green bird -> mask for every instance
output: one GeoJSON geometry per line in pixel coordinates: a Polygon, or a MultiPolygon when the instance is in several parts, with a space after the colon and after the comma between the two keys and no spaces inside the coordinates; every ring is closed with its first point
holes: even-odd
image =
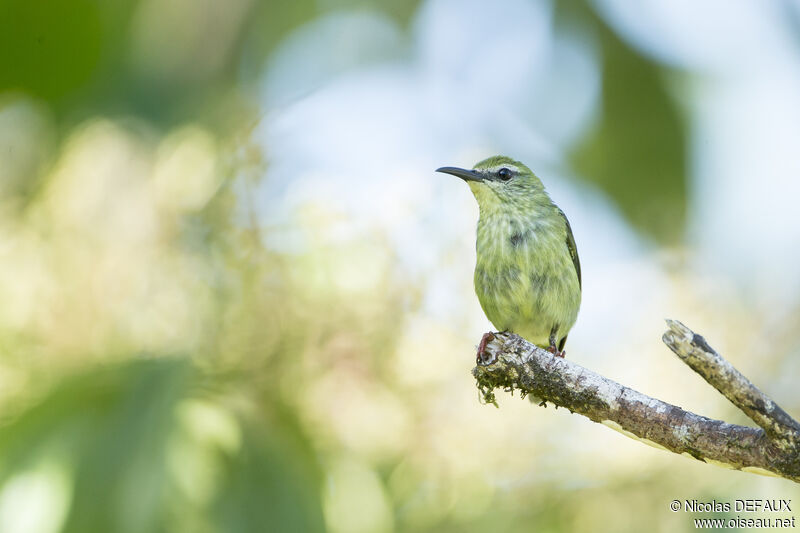
{"type": "MultiPolygon", "coordinates": [[[[564,212],[552,202],[541,181],[527,166],[506,156],[494,156],[477,163],[472,170],[444,166],[436,171],[456,176],[466,181],[478,202],[480,214],[477,229],[477,260],[474,275],[475,290],[482,308],[487,317],[499,331],[515,333],[562,358],[568,333],[576,321],[581,299],[581,269],[573,233],[564,212]]],[[[482,359],[487,343],[494,339],[494,332],[484,334],[478,349],[478,358],[482,359]]]]}

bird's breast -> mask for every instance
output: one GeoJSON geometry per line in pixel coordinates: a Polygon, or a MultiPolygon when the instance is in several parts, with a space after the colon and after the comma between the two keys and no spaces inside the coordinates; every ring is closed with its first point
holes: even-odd
{"type": "Polygon", "coordinates": [[[487,316],[498,329],[521,333],[528,332],[537,339],[542,335],[547,336],[554,325],[558,324],[570,327],[574,322],[580,300],[580,290],[577,279],[565,241],[565,229],[557,225],[558,219],[547,220],[534,218],[524,219],[505,216],[479,220],[477,236],[477,260],[474,280],[476,293],[487,316]]]}
{"type": "Polygon", "coordinates": [[[483,255],[483,259],[519,257],[524,258],[542,246],[558,232],[551,221],[540,218],[526,218],[506,216],[495,216],[479,220],[477,234],[477,252],[483,255]]]}

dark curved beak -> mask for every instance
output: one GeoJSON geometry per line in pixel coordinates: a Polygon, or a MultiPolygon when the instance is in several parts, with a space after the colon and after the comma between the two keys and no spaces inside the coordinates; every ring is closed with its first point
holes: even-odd
{"type": "Polygon", "coordinates": [[[456,167],[441,167],[435,170],[439,172],[450,174],[458,177],[466,181],[483,181],[483,176],[477,172],[473,170],[469,170],[456,167]]]}

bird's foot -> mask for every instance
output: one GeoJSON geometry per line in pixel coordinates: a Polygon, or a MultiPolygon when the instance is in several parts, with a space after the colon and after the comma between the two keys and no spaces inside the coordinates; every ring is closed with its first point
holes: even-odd
{"type": "Polygon", "coordinates": [[[476,358],[478,363],[483,364],[490,364],[494,362],[493,360],[489,360],[494,356],[485,357],[490,354],[485,354],[488,343],[496,339],[494,332],[488,332],[483,335],[478,347],[477,354],[476,358]]]}
{"type": "Polygon", "coordinates": [[[554,356],[558,357],[565,358],[566,352],[567,351],[558,350],[556,346],[552,344],[548,347],[548,351],[555,355],[554,356]]]}

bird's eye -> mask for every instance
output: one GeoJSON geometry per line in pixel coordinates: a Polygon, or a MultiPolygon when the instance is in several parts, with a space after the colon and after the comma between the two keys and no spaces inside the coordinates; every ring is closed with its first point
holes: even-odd
{"type": "Polygon", "coordinates": [[[499,178],[504,181],[508,181],[512,176],[512,172],[507,168],[501,168],[498,173],[499,178]]]}

